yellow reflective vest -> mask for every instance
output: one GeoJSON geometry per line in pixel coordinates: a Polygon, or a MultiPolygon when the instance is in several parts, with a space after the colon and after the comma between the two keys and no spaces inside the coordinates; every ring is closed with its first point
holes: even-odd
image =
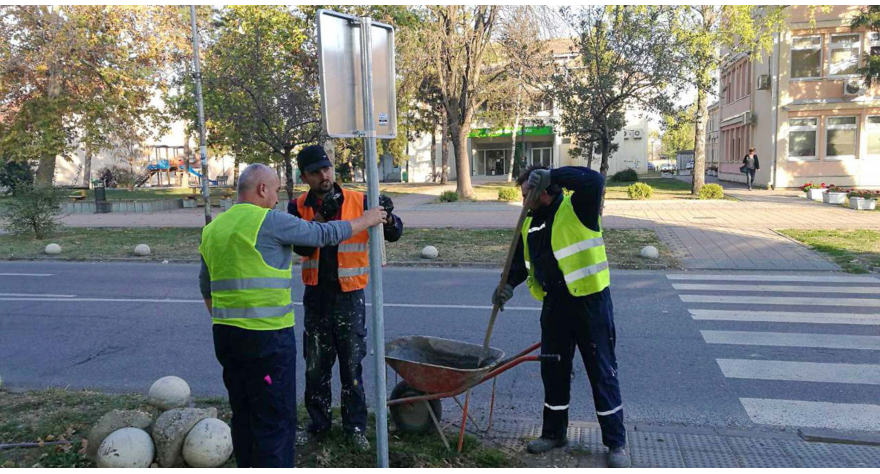
{"type": "Polygon", "coordinates": [[[266,264],[256,247],[258,233],[269,210],[252,204],[238,203],[220,215],[203,229],[199,251],[206,263],[210,276],[212,303],[212,320],[214,324],[223,324],[250,330],[278,330],[293,326],[295,321],[291,296],[292,263],[287,269],[277,269],[266,264]]]}
{"type": "MultiPolygon", "coordinates": [[[[570,196],[565,196],[554,217],[551,229],[551,248],[558,263],[570,294],[577,297],[581,297],[600,292],[610,285],[610,276],[600,220],[600,231],[596,232],[583,225],[577,216],[571,203],[570,196]]],[[[527,284],[532,295],[537,301],[543,301],[546,294],[541,285],[535,278],[534,270],[529,255],[528,236],[532,220],[530,215],[525,221],[521,230],[525,262],[529,274],[527,284]]]]}

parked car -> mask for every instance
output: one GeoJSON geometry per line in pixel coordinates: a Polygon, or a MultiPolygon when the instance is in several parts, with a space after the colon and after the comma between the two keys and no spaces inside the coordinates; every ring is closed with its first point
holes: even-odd
{"type": "Polygon", "coordinates": [[[647,170],[650,171],[655,171],[657,167],[652,162],[648,162],[647,165],[647,170]]]}
{"type": "Polygon", "coordinates": [[[661,172],[670,172],[674,171],[674,166],[670,164],[664,164],[659,167],[661,172]]]}
{"type": "Polygon", "coordinates": [[[687,171],[688,170],[692,170],[694,167],[694,163],[693,161],[689,161],[686,166],[687,171]]]}

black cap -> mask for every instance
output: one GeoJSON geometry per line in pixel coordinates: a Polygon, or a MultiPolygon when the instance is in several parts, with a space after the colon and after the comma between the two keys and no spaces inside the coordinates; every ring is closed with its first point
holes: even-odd
{"type": "Polygon", "coordinates": [[[311,145],[301,150],[297,156],[297,167],[302,171],[311,172],[326,167],[332,167],[332,163],[327,156],[323,147],[319,145],[311,145]]]}

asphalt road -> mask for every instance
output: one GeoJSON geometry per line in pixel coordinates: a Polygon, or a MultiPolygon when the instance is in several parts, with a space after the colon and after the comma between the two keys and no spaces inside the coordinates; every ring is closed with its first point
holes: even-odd
{"type": "MultiPolygon", "coordinates": [[[[799,273],[787,276],[798,281],[732,282],[729,274],[683,281],[673,280],[664,272],[613,271],[612,284],[618,340],[617,350],[626,422],[773,430],[809,426],[876,431],[877,420],[842,422],[828,417],[831,412],[874,414],[879,409],[880,385],[880,279],[803,282],[799,273]]],[[[197,289],[197,266],[184,264],[0,262],[0,374],[4,386],[16,389],[55,387],[90,388],[119,392],[145,392],[153,381],[165,375],[178,375],[188,381],[196,396],[225,395],[220,367],[214,358],[210,320],[197,289]]],[[[385,339],[417,333],[481,344],[490,313],[489,298],[500,271],[469,269],[385,268],[385,339]]],[[[544,401],[538,363],[526,363],[499,377],[497,415],[539,419],[544,401]]],[[[512,355],[539,340],[539,306],[521,286],[496,325],[491,345],[512,355]]],[[[585,372],[577,357],[575,363],[570,419],[590,421],[596,418],[585,372]]],[[[490,384],[474,389],[474,406],[488,408],[490,384]]],[[[373,358],[365,360],[365,381],[370,399],[373,382],[373,358]]],[[[302,358],[298,363],[297,397],[303,399],[302,358]]],[[[302,286],[295,277],[294,299],[301,302],[302,286]]],[[[447,414],[458,411],[451,402],[444,403],[447,414]]],[[[389,370],[389,392],[396,376],[389,370]]],[[[302,324],[297,323],[300,344],[302,324]]]]}

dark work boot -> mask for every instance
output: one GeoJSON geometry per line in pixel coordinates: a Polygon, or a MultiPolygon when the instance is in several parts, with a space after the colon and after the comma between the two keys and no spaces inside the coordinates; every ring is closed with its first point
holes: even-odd
{"type": "Polygon", "coordinates": [[[631,467],[631,459],[629,455],[626,451],[625,446],[609,450],[608,459],[608,466],[612,468],[627,468],[631,467]]]}
{"type": "Polygon", "coordinates": [[[530,442],[527,447],[527,451],[532,454],[542,454],[556,448],[560,448],[567,445],[567,438],[556,439],[544,438],[542,437],[530,442]]]}

